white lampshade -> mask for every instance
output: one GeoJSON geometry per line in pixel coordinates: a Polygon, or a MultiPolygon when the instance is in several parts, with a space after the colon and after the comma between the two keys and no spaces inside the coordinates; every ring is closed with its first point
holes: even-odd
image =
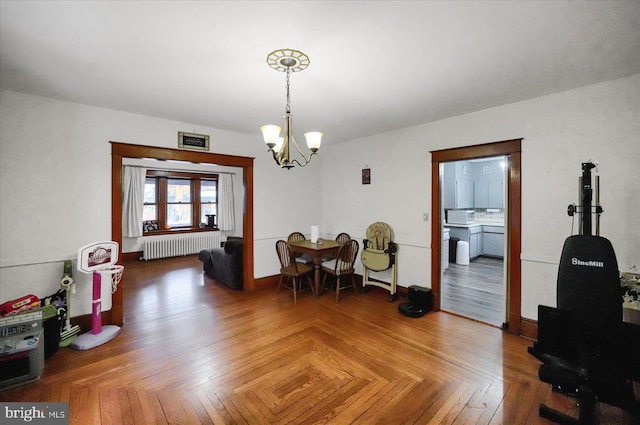
{"type": "Polygon", "coordinates": [[[323,133],[319,132],[309,132],[304,134],[306,141],[309,149],[313,152],[317,151],[320,148],[321,144],[321,139],[323,135],[323,133]]]}
{"type": "Polygon", "coordinates": [[[277,140],[276,144],[273,148],[274,151],[278,153],[281,151],[284,140],[284,137],[278,137],[277,140]]]}
{"type": "Polygon", "coordinates": [[[263,125],[261,129],[265,143],[268,147],[272,148],[278,144],[279,134],[281,130],[281,127],[274,125],[263,125]]]}

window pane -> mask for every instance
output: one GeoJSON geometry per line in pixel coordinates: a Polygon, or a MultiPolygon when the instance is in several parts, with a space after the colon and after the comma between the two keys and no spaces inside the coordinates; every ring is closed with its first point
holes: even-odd
{"type": "Polygon", "coordinates": [[[167,190],[167,198],[168,202],[182,202],[191,203],[191,181],[183,179],[168,179],[167,190]]]}
{"type": "Polygon", "coordinates": [[[217,182],[209,180],[201,180],[201,202],[203,203],[212,202],[216,203],[217,193],[217,182]]]}
{"type": "Polygon", "coordinates": [[[169,227],[190,226],[192,218],[191,209],[191,204],[168,204],[167,207],[167,224],[169,227]]]}
{"type": "Polygon", "coordinates": [[[217,214],[216,209],[216,204],[202,204],[201,207],[201,222],[206,224],[207,222],[208,224],[208,219],[205,215],[215,215],[217,214]]]}
{"type": "Polygon", "coordinates": [[[152,203],[152,204],[156,203],[156,178],[146,178],[145,182],[144,193],[144,203],[152,203]]]}
{"type": "Polygon", "coordinates": [[[143,221],[156,220],[157,220],[157,212],[156,205],[145,205],[143,209],[143,221]]]}

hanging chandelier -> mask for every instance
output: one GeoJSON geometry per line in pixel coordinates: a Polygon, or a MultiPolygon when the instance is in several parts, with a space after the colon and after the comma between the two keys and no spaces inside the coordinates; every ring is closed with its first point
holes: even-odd
{"type": "Polygon", "coordinates": [[[301,150],[294,139],[293,132],[292,117],[290,109],[290,72],[299,72],[305,69],[309,66],[310,61],[308,56],[302,52],[291,49],[280,49],[272,52],[267,57],[267,62],[270,67],[277,71],[286,73],[286,105],[284,117],[284,132],[283,137],[280,137],[281,127],[276,125],[265,125],[261,127],[264,140],[277,164],[283,168],[290,169],[297,165],[303,167],[309,163],[313,155],[316,154],[321,144],[322,132],[308,132],[304,134],[310,154],[307,157],[301,150]],[[291,159],[290,155],[292,147],[293,145],[302,159],[302,162],[297,159],[291,159]]]}

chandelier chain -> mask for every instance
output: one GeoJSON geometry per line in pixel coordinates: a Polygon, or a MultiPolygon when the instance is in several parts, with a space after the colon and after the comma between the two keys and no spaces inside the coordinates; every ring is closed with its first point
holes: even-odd
{"type": "Polygon", "coordinates": [[[286,72],[286,95],[287,99],[285,112],[290,114],[290,69],[291,68],[287,67],[286,72]]]}

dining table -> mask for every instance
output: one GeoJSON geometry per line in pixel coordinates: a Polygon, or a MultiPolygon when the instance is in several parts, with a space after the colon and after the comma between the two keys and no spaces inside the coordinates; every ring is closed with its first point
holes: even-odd
{"type": "Polygon", "coordinates": [[[314,269],[314,278],[315,296],[318,297],[320,293],[319,291],[320,287],[320,272],[322,261],[322,257],[331,254],[337,254],[338,250],[341,245],[342,244],[334,240],[319,240],[315,243],[308,239],[306,240],[293,242],[288,242],[293,252],[308,254],[313,259],[314,269]]]}

